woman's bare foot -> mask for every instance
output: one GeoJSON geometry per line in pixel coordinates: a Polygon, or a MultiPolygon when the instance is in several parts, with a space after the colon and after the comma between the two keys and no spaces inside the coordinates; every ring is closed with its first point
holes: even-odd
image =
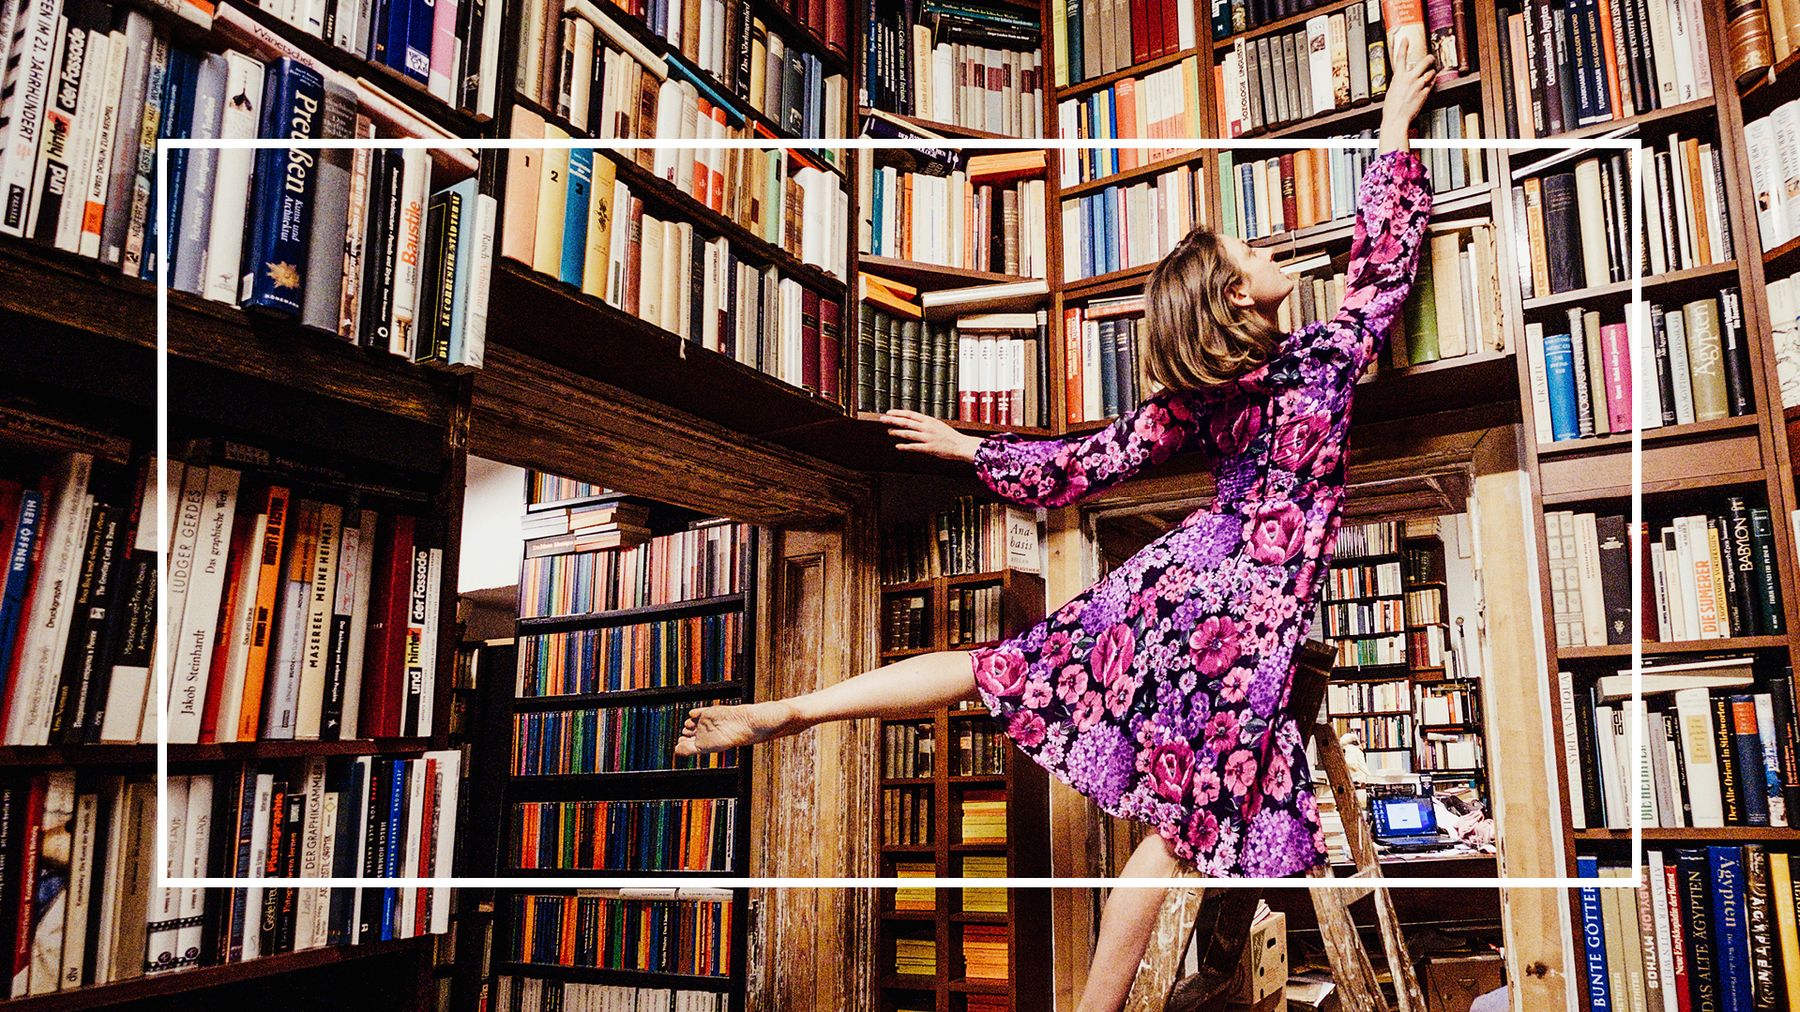
{"type": "Polygon", "coordinates": [[[794,705],[784,700],[750,704],[706,706],[691,710],[675,748],[675,756],[690,756],[702,753],[719,752],[733,747],[750,745],[799,730],[800,722],[794,705]]]}

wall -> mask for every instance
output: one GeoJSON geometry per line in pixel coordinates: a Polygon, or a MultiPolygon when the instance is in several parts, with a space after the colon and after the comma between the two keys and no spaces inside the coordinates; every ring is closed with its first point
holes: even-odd
{"type": "Polygon", "coordinates": [[[524,509],[524,472],[521,468],[471,455],[468,459],[468,471],[464,502],[464,520],[461,533],[461,557],[457,587],[459,593],[502,587],[517,586],[523,538],[521,520],[524,509]]]}

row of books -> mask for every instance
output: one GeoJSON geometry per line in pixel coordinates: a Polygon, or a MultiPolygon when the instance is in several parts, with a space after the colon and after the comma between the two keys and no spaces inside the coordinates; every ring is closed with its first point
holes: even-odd
{"type": "MultiPolygon", "coordinates": [[[[1506,342],[1501,313],[1494,226],[1484,223],[1430,234],[1410,296],[1387,336],[1387,356],[1376,365],[1400,368],[1506,349],[1506,342]]],[[[1347,295],[1347,256],[1317,255],[1292,268],[1297,275],[1295,290],[1278,310],[1278,321],[1285,330],[1333,318],[1347,295]]]]}
{"type": "Polygon", "coordinates": [[[1146,370],[1148,332],[1143,320],[1143,296],[1136,294],[1114,298],[1098,299],[1064,309],[1065,366],[1067,373],[1065,395],[1066,419],[1071,425],[1114,418],[1139,404],[1154,389],[1146,370]]]}
{"type": "Polygon", "coordinates": [[[1477,719],[1477,698],[1471,685],[1447,683],[1439,685],[1415,687],[1417,695],[1416,711],[1421,725],[1430,726],[1469,724],[1477,719]]]}
{"type": "Polygon", "coordinates": [[[1095,141],[1097,145],[1060,152],[1060,182],[1065,188],[1185,154],[1189,148],[1110,148],[1103,141],[1122,138],[1189,138],[1205,136],[1199,94],[1199,57],[1192,56],[1139,78],[1126,78],[1058,104],[1059,137],[1095,141]]]}
{"type": "Polygon", "coordinates": [[[1748,505],[1742,496],[1731,496],[1714,512],[1673,517],[1665,525],[1651,524],[1647,530],[1629,531],[1624,516],[1554,511],[1545,512],[1553,593],[1553,612],[1559,647],[1630,643],[1632,639],[1630,537],[1644,539],[1641,615],[1643,636],[1663,642],[1762,635],[1783,635],[1785,626],[1775,564],[1772,526],[1767,508],[1748,505]]]}
{"type": "Polygon", "coordinates": [[[1474,732],[1442,733],[1422,732],[1416,745],[1417,769],[1421,772],[1438,771],[1460,773],[1470,773],[1486,767],[1482,736],[1474,732]]]}
{"type": "Polygon", "coordinates": [[[1383,636],[1405,631],[1405,616],[1400,598],[1381,599],[1368,601],[1334,601],[1328,598],[1321,605],[1324,635],[1332,639],[1383,636]]]}
{"type": "Polygon", "coordinates": [[[1599,312],[1569,308],[1566,324],[1527,323],[1526,340],[1536,427],[1540,443],[1631,432],[1634,415],[1632,384],[1635,355],[1645,357],[1642,378],[1656,380],[1645,392],[1643,410],[1636,411],[1637,424],[1646,429],[1745,415],[1754,410],[1752,375],[1741,301],[1736,287],[1725,288],[1719,296],[1699,299],[1678,308],[1649,304],[1647,326],[1639,326],[1635,342],[1626,322],[1607,323],[1599,312]]]}
{"type": "Polygon", "coordinates": [[[1734,42],[1738,48],[1734,56],[1734,72],[1742,80],[1754,80],[1769,64],[1782,62],[1800,46],[1800,7],[1791,0],[1764,0],[1761,4],[1744,6],[1734,10],[1730,23],[1734,42]],[[1768,42],[1767,52],[1763,51],[1760,44],[1765,37],[1768,42]]]}
{"type": "Polygon", "coordinates": [[[1328,682],[1326,699],[1327,713],[1334,716],[1357,714],[1365,712],[1403,710],[1412,707],[1411,687],[1404,681],[1384,682],[1328,682]]]}
{"type": "Polygon", "coordinates": [[[1340,551],[1329,568],[1324,585],[1324,597],[1325,601],[1385,596],[1397,599],[1404,593],[1402,583],[1402,567],[1399,561],[1365,563],[1356,561],[1364,556],[1355,545],[1345,546],[1351,528],[1344,528],[1339,541],[1340,551]]]}
{"type": "Polygon", "coordinates": [[[881,794],[881,812],[882,816],[881,843],[885,846],[926,846],[932,843],[933,799],[930,787],[883,787],[881,794]]]}
{"type": "MultiPolygon", "coordinates": [[[[17,998],[314,948],[444,932],[448,925],[448,888],[308,888],[265,886],[224,889],[155,886],[157,782],[148,777],[54,769],[0,781],[0,904],[0,940],[7,966],[0,992],[17,998]]],[[[167,780],[167,877],[423,877],[448,875],[455,842],[456,811],[462,753],[440,749],[409,760],[366,756],[240,766],[214,774],[173,774],[167,780]]]]}
{"type": "Polygon", "coordinates": [[[857,349],[858,403],[861,410],[884,411],[893,408],[917,411],[936,417],[1022,427],[1045,427],[1048,415],[1047,378],[1048,368],[1044,312],[965,315],[952,324],[929,321],[910,315],[921,311],[895,294],[886,282],[864,275],[857,349]]]}
{"type": "Polygon", "coordinates": [[[1060,89],[1196,48],[1195,4],[1187,0],[1070,0],[1066,3],[1051,5],[1049,12],[1055,83],[1060,89]]]}
{"type": "Polygon", "coordinates": [[[1442,668],[1451,654],[1448,643],[1448,628],[1446,624],[1439,623],[1409,628],[1407,635],[1410,663],[1417,668],[1442,668]]]}
{"type": "Polygon", "coordinates": [[[690,601],[739,593],[745,588],[749,528],[733,523],[704,522],[684,531],[660,537],[636,548],[524,559],[520,587],[521,618],[581,615],[690,601]]]}
{"type": "Polygon", "coordinates": [[[743,616],[735,612],[693,616],[639,624],[521,636],[515,694],[521,698],[601,693],[732,682],[738,679],[743,645],[743,616]]]}
{"type": "Polygon", "coordinates": [[[950,776],[1001,776],[1007,772],[1007,757],[1010,751],[1010,740],[996,727],[986,722],[965,720],[957,722],[953,734],[953,747],[950,758],[950,776]]]}
{"type": "Polygon", "coordinates": [[[900,651],[924,649],[931,646],[933,638],[928,606],[928,593],[889,596],[885,599],[882,644],[883,651],[900,651]]]}
{"type": "Polygon", "coordinates": [[[559,475],[546,471],[531,469],[527,471],[526,508],[528,513],[543,511],[566,511],[571,508],[569,504],[610,494],[609,490],[599,485],[559,475]]]}
{"type": "Polygon", "coordinates": [[[1201,167],[1182,164],[1162,173],[1123,185],[1113,185],[1061,202],[1064,281],[1073,281],[1154,264],[1170,253],[1205,217],[1201,167]]]}
{"type": "Polygon", "coordinates": [[[685,871],[731,871],[734,866],[738,797],[607,801],[595,800],[530,802],[514,805],[508,851],[515,867],[522,870],[685,871]]]}
{"type": "MultiPolygon", "coordinates": [[[[972,497],[958,497],[951,509],[939,511],[926,520],[897,525],[882,534],[882,583],[903,583],[940,577],[996,572],[1022,561],[1008,548],[1011,542],[1027,540],[1034,560],[1036,551],[1036,521],[1029,512],[997,502],[980,502],[972,497]]],[[[1035,570],[1035,560],[1026,567],[1035,570]]]]}
{"type": "MultiPolygon", "coordinates": [[[[1397,521],[1377,521],[1341,527],[1334,553],[1334,562],[1343,562],[1375,556],[1398,554],[1402,547],[1402,524],[1397,521]]],[[[1396,588],[1400,570],[1397,568],[1393,570],[1396,588]]],[[[1398,593],[1398,589],[1384,592],[1398,593]]]]}
{"type": "Polygon", "coordinates": [[[1546,0],[1521,0],[1501,9],[1500,66],[1503,103],[1514,136],[1528,138],[1548,136],[1710,97],[1713,92],[1709,47],[1701,3],[1690,0],[1594,0],[1572,4],[1546,0]]]}
{"type": "Polygon", "coordinates": [[[672,96],[672,85],[696,93],[707,116],[752,131],[758,125],[745,114],[752,109],[777,129],[795,137],[836,137],[846,128],[848,83],[842,75],[829,74],[819,56],[773,29],[743,5],[722,0],[689,0],[684,10],[670,10],[666,1],[627,15],[640,17],[681,56],[657,57],[612,17],[621,7],[582,0],[533,0],[523,13],[517,90],[589,136],[601,138],[696,136],[693,131],[677,131],[691,99],[672,96]]]}
{"type": "Polygon", "coordinates": [[[587,775],[735,766],[737,759],[735,751],[676,758],[673,750],[689,712],[698,702],[686,701],[678,703],[519,713],[513,719],[511,774],[518,777],[587,775]]]}
{"type": "MultiPolygon", "coordinates": [[[[1643,887],[1584,887],[1579,890],[1581,926],[1580,977],[1587,1007],[1591,1010],[1677,1008],[1776,1009],[1800,993],[1800,931],[1796,919],[1800,882],[1790,853],[1770,850],[1762,844],[1651,848],[1644,853],[1643,887]]],[[[1634,868],[1595,857],[1577,857],[1577,876],[1604,879],[1631,879],[1634,868]]]]}
{"type": "Polygon", "coordinates": [[[949,646],[954,649],[995,642],[1003,637],[1002,604],[1003,586],[995,585],[948,588],[946,595],[948,612],[946,625],[949,646]]]}
{"type": "Polygon", "coordinates": [[[1525,227],[1514,234],[1522,296],[1527,299],[1729,261],[1734,256],[1720,151],[1715,145],[1671,134],[1665,148],[1657,147],[1643,166],[1642,258],[1633,269],[1630,196],[1632,182],[1624,155],[1580,159],[1571,170],[1532,175],[1512,188],[1513,214],[1525,227]]]}
{"type": "Polygon", "coordinates": [[[376,0],[252,0],[262,11],[301,31],[360,58],[385,67],[416,82],[451,107],[489,117],[495,108],[502,15],[498,6],[490,9],[485,0],[380,2],[376,0]]]}
{"type": "MultiPolygon", "coordinates": [[[[1369,148],[1305,148],[1270,158],[1246,159],[1226,150],[1219,155],[1219,179],[1224,192],[1222,230],[1249,240],[1350,218],[1355,214],[1358,185],[1375,151],[1369,148]]],[[[1434,190],[1440,193],[1485,181],[1485,159],[1479,150],[1427,149],[1422,152],[1434,190]]],[[[1418,130],[1422,137],[1460,139],[1466,129],[1479,132],[1478,113],[1463,114],[1458,105],[1436,109],[1421,118],[1418,130]]]]}
{"type": "Polygon", "coordinates": [[[866,175],[868,230],[863,252],[874,255],[1029,278],[1047,277],[1045,150],[1027,152],[971,155],[953,165],[927,163],[934,171],[906,171],[894,164],[874,165],[866,175]]]}
{"type": "MultiPolygon", "coordinates": [[[[1371,101],[1384,95],[1389,72],[1386,54],[1387,37],[1379,0],[1365,0],[1335,12],[1315,16],[1287,31],[1236,40],[1213,70],[1221,120],[1229,136],[1249,135],[1371,101]]],[[[1453,39],[1439,54],[1439,81],[1450,80],[1471,69],[1473,53],[1465,38],[1460,48],[1453,39]]],[[[1449,4],[1426,5],[1429,12],[1447,11],[1449,4]]]]}
{"type": "Polygon", "coordinates": [[[1405,599],[1406,620],[1409,627],[1416,627],[1432,623],[1442,623],[1445,613],[1445,593],[1443,587],[1408,588],[1405,599]]]}
{"type": "Polygon", "coordinates": [[[1392,636],[1335,640],[1330,643],[1337,650],[1334,667],[1351,670],[1378,667],[1403,666],[1408,663],[1407,639],[1403,633],[1392,636]]]}
{"type": "Polygon", "coordinates": [[[1339,717],[1332,720],[1339,733],[1354,732],[1360,735],[1362,749],[1369,750],[1410,749],[1413,744],[1413,717],[1409,714],[1347,718],[1339,717]]]}
{"type": "Polygon", "coordinates": [[[1042,136],[1043,64],[1040,43],[1042,26],[1038,18],[1012,7],[967,0],[925,0],[917,5],[878,5],[866,0],[861,101],[870,108],[1015,138],[1042,136]]]}
{"type": "Polygon", "coordinates": [[[961,928],[961,953],[964,976],[971,979],[1006,980],[1010,975],[1010,930],[1006,925],[983,924],[963,924],[961,928]]]}
{"type": "Polygon", "coordinates": [[[911,723],[890,723],[883,726],[881,767],[883,779],[922,778],[934,776],[936,744],[934,723],[928,722],[911,723]]]}
{"type": "Polygon", "coordinates": [[[494,979],[494,1008],[499,1012],[559,1012],[566,1009],[590,1009],[596,1012],[730,1012],[730,995],[724,992],[700,991],[665,988],[591,984],[534,977],[499,974],[494,979]]]}
{"type": "Polygon", "coordinates": [[[1751,658],[1726,657],[1643,668],[1643,698],[1633,700],[1631,672],[1600,676],[1584,694],[1565,673],[1562,697],[1572,816],[1579,827],[1629,828],[1634,804],[1641,824],[1650,827],[1789,826],[1800,801],[1800,761],[1796,754],[1797,721],[1791,672],[1758,681],[1751,658]],[[1641,740],[1634,760],[1632,734],[1641,740]]]}
{"type": "Polygon", "coordinates": [[[507,958],[513,962],[569,967],[587,967],[725,977],[731,970],[733,955],[733,911],[729,893],[716,898],[643,899],[591,894],[544,894],[520,892],[509,896],[512,930],[507,958]]]}
{"type": "MultiPolygon", "coordinates": [[[[231,466],[168,463],[170,581],[162,603],[169,627],[168,741],[178,743],[428,735],[433,723],[441,549],[415,542],[415,518],[296,494],[290,484],[246,475],[231,466]]],[[[123,469],[76,452],[55,459],[35,484],[0,480],[0,544],[8,548],[0,612],[0,692],[8,745],[153,741],[159,708],[150,684],[156,613],[157,465],[145,460],[133,484],[123,469]]]]}

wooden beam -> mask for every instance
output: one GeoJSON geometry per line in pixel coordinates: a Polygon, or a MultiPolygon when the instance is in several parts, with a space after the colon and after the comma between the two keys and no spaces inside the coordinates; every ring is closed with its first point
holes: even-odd
{"type": "Polygon", "coordinates": [[[472,454],[521,466],[546,469],[565,476],[752,523],[775,526],[814,523],[838,519],[872,498],[868,477],[756,439],[533,358],[502,345],[489,345],[485,367],[475,374],[470,442],[472,454]]]}
{"type": "MultiPolygon", "coordinates": [[[[1478,630],[1487,676],[1483,691],[1487,741],[1500,752],[1491,764],[1490,785],[1498,846],[1497,865],[1499,877],[1560,877],[1569,873],[1559,768],[1560,744],[1553,735],[1555,707],[1549,679],[1539,576],[1537,522],[1528,475],[1520,466],[1516,441],[1509,433],[1498,433],[1478,450],[1470,511],[1474,525],[1474,558],[1484,610],[1478,630]]],[[[1572,935],[1567,890],[1538,888],[1501,889],[1501,910],[1512,1009],[1522,1012],[1561,1012],[1580,1007],[1574,989],[1572,935]]]]}

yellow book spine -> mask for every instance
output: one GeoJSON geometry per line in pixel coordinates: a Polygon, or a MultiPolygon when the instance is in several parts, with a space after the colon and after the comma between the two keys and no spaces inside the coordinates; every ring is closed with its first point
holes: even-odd
{"type": "Polygon", "coordinates": [[[598,155],[594,159],[589,218],[583,267],[582,289],[585,294],[604,299],[610,268],[609,260],[614,210],[612,205],[616,181],[616,166],[609,158],[598,155]]]}
{"type": "MultiPolygon", "coordinates": [[[[569,148],[546,148],[541,165],[532,267],[536,272],[559,275],[564,234],[563,227],[569,165],[569,148]]],[[[545,140],[559,141],[569,138],[567,132],[553,124],[545,124],[545,140]]]]}

